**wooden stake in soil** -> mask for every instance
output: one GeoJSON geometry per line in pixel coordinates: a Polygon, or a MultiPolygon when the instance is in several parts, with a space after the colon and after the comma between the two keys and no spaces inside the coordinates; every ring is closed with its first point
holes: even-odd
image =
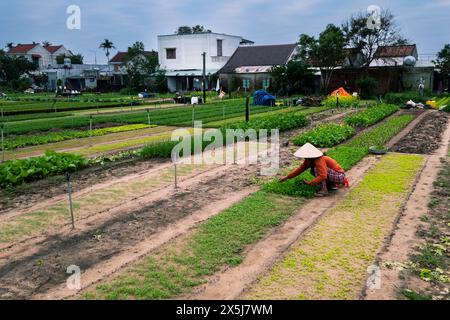
{"type": "Polygon", "coordinates": [[[68,191],[69,207],[71,218],[72,229],[75,229],[74,214],[73,210],[72,193],[71,179],[71,175],[70,173],[66,173],[66,176],[68,191]]]}
{"type": "Polygon", "coordinates": [[[250,99],[247,95],[246,100],[246,122],[249,122],[250,120],[250,99]]]}
{"type": "Polygon", "coordinates": [[[150,111],[151,110],[147,109],[147,113],[148,123],[149,127],[151,125],[150,116],[150,111]]]}
{"type": "Polygon", "coordinates": [[[4,139],[4,125],[2,122],[0,126],[1,127],[0,132],[1,130],[1,140],[2,156],[2,161],[0,162],[4,162],[5,160],[5,156],[4,139]]]}

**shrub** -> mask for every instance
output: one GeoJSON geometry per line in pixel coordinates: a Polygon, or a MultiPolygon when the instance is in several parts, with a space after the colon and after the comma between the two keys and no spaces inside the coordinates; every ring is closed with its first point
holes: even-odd
{"type": "Polygon", "coordinates": [[[75,171],[87,166],[88,162],[84,157],[77,155],[65,153],[58,153],[51,151],[47,151],[43,156],[18,160],[12,160],[0,165],[0,187],[5,188],[20,185],[26,182],[29,182],[64,173],[75,171]]]}
{"type": "Polygon", "coordinates": [[[348,125],[329,124],[325,125],[322,125],[299,136],[294,139],[294,145],[301,146],[307,143],[310,143],[317,147],[321,147],[325,148],[334,146],[346,140],[355,134],[355,129],[348,125]]]}
{"type": "Polygon", "coordinates": [[[419,93],[417,92],[404,92],[402,93],[389,93],[385,95],[384,99],[386,103],[400,105],[404,105],[410,100],[411,100],[417,103],[423,103],[425,104],[428,99],[427,97],[421,97],[419,93]]]}
{"type": "Polygon", "coordinates": [[[368,99],[373,98],[377,95],[378,91],[378,83],[374,78],[370,77],[366,77],[358,81],[357,82],[356,84],[359,88],[361,92],[361,97],[364,99],[368,99]]]}
{"type": "Polygon", "coordinates": [[[399,110],[399,108],[394,105],[382,104],[368,109],[346,118],[345,121],[348,124],[355,127],[368,127],[382,120],[388,116],[399,110]]]}
{"type": "Polygon", "coordinates": [[[322,102],[322,105],[328,107],[332,108],[337,106],[337,100],[339,97],[339,107],[346,108],[355,107],[359,107],[359,102],[360,102],[359,98],[352,96],[342,97],[344,96],[337,97],[331,96],[322,102]]]}

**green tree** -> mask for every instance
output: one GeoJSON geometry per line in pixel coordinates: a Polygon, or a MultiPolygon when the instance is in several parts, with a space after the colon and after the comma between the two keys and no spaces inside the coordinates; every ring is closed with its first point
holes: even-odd
{"type": "Polygon", "coordinates": [[[320,34],[318,40],[314,37],[304,34],[300,35],[300,48],[298,57],[308,65],[320,68],[321,74],[321,85],[322,91],[327,92],[330,84],[331,78],[335,69],[338,67],[344,58],[344,54],[343,50],[346,44],[346,43],[343,31],[338,27],[332,24],[329,24],[324,31],[320,34]]]}
{"type": "Polygon", "coordinates": [[[287,65],[282,65],[274,67],[271,72],[272,79],[271,88],[276,94],[281,95],[290,95],[296,93],[310,93],[312,89],[314,80],[314,75],[308,65],[302,61],[291,60],[287,65]]]}
{"type": "Polygon", "coordinates": [[[64,60],[65,58],[69,58],[70,59],[72,64],[83,64],[84,57],[80,54],[75,54],[77,55],[68,56],[64,55],[60,55],[56,57],[57,64],[64,64],[64,60]]]}
{"type": "Polygon", "coordinates": [[[175,33],[178,35],[192,34],[193,32],[191,27],[189,26],[180,26],[175,33]]]}
{"type": "Polygon", "coordinates": [[[14,84],[19,82],[20,78],[24,75],[27,75],[28,73],[37,69],[36,65],[25,57],[19,56],[10,57],[2,50],[0,50],[0,71],[4,79],[6,80],[7,84],[14,88],[14,84]]]}
{"type": "Polygon", "coordinates": [[[449,87],[450,85],[450,44],[446,44],[442,50],[437,54],[437,59],[433,62],[435,63],[437,68],[440,69],[440,73],[443,77],[444,79],[447,83],[447,87],[449,87]]]}
{"type": "Polygon", "coordinates": [[[158,57],[156,51],[149,52],[145,52],[145,48],[143,42],[135,42],[132,46],[128,48],[127,54],[125,60],[125,64],[128,77],[128,82],[129,89],[134,89],[136,90],[147,84],[152,76],[158,71],[158,57]]]}
{"type": "Polygon", "coordinates": [[[49,41],[45,41],[42,43],[43,47],[47,47],[52,45],[49,41]]]}
{"type": "Polygon", "coordinates": [[[342,28],[348,45],[354,48],[357,48],[362,55],[364,66],[368,67],[373,60],[377,49],[381,46],[386,46],[407,44],[408,40],[403,37],[399,28],[395,21],[395,16],[390,10],[382,10],[380,13],[378,25],[369,28],[368,23],[369,13],[359,12],[351,16],[347,21],[343,23],[342,28]]]}
{"type": "Polygon", "coordinates": [[[10,50],[14,47],[14,43],[12,42],[10,42],[6,44],[5,49],[6,47],[9,51],[10,50]]]}
{"type": "Polygon", "coordinates": [[[209,33],[212,31],[208,29],[207,29],[202,25],[197,25],[192,27],[188,26],[182,26],[178,27],[176,32],[175,33],[175,34],[180,35],[192,34],[209,33]]]}
{"type": "Polygon", "coordinates": [[[110,50],[115,48],[114,44],[108,39],[104,39],[104,41],[100,44],[99,48],[104,50],[107,53],[105,54],[109,63],[110,50]]]}

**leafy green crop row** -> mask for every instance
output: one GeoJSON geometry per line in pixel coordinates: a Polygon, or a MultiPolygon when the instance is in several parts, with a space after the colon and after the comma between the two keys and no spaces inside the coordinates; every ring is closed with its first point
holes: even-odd
{"type": "Polygon", "coordinates": [[[294,145],[301,146],[307,143],[310,143],[317,147],[325,148],[334,146],[348,139],[355,134],[355,129],[348,125],[331,124],[327,124],[318,127],[307,132],[299,136],[294,139],[294,145]]]}
{"type": "Polygon", "coordinates": [[[257,118],[248,122],[242,122],[226,126],[226,128],[231,129],[244,129],[242,130],[252,129],[256,130],[267,129],[267,130],[278,129],[281,131],[285,131],[306,126],[309,122],[308,118],[305,115],[296,113],[289,113],[287,114],[281,114],[270,116],[257,118]]]}
{"type": "Polygon", "coordinates": [[[383,104],[381,105],[375,106],[363,111],[357,113],[346,118],[345,122],[350,125],[356,127],[368,127],[382,120],[388,116],[398,111],[400,108],[394,105],[383,104]]]}
{"type": "MultiPolygon", "coordinates": [[[[369,147],[376,145],[383,145],[410,123],[415,117],[411,115],[404,115],[391,118],[382,125],[376,128],[370,130],[353,139],[344,145],[333,148],[328,151],[327,155],[336,160],[342,166],[344,170],[349,170],[369,153],[369,147]]],[[[277,179],[263,185],[263,190],[274,193],[293,196],[310,198],[314,196],[316,188],[303,184],[304,179],[310,180],[313,178],[310,172],[308,171],[295,178],[281,184],[277,179]]]]}
{"type": "MultiPolygon", "coordinates": [[[[77,128],[88,127],[90,122],[90,117],[86,115],[66,118],[23,121],[5,124],[5,131],[11,134],[24,134],[39,131],[47,131],[56,128],[64,129],[69,128],[77,128]]],[[[201,121],[205,124],[223,119],[240,117],[245,115],[245,101],[241,99],[205,105],[195,107],[194,117],[196,121],[201,121]]],[[[191,107],[174,107],[165,109],[154,109],[149,111],[150,118],[152,124],[175,126],[191,126],[193,111],[191,107]]],[[[109,123],[130,124],[143,123],[148,123],[147,111],[139,111],[141,112],[110,114],[102,114],[93,116],[93,120],[94,124],[109,123]]],[[[252,114],[274,111],[282,109],[278,107],[270,108],[263,106],[256,106],[251,109],[252,114]]]]}
{"type": "MultiPolygon", "coordinates": [[[[229,125],[221,129],[223,140],[222,144],[226,144],[226,129],[234,129],[232,130],[240,129],[244,130],[251,129],[258,131],[262,129],[267,129],[269,135],[271,129],[278,129],[281,131],[285,131],[306,126],[309,122],[309,119],[305,116],[301,114],[290,113],[280,115],[261,117],[248,123],[244,122],[240,122],[236,124],[229,125]]],[[[171,156],[171,152],[177,143],[172,141],[167,141],[145,146],[140,152],[140,156],[146,159],[155,158],[168,158],[171,156]]],[[[202,150],[204,150],[211,142],[205,141],[203,143],[202,150]]],[[[194,138],[191,136],[191,144],[194,144],[194,138]]],[[[195,148],[191,148],[192,152],[195,148]]]]}
{"type": "Polygon", "coordinates": [[[19,185],[25,183],[64,173],[70,171],[75,171],[87,166],[88,162],[84,157],[72,154],[58,153],[48,151],[43,156],[25,159],[9,161],[0,165],[0,187],[5,188],[19,185]]]}
{"type": "MultiPolygon", "coordinates": [[[[26,146],[39,145],[58,142],[68,140],[80,138],[84,138],[92,136],[100,136],[115,133],[138,130],[148,128],[151,126],[143,124],[133,124],[135,125],[130,125],[104,128],[91,130],[92,132],[88,131],[66,130],[58,132],[52,132],[44,134],[39,135],[25,136],[18,136],[12,139],[6,140],[5,145],[6,150],[12,150],[17,148],[21,148],[26,146]]],[[[155,125],[151,127],[156,127],[155,125]]]]}

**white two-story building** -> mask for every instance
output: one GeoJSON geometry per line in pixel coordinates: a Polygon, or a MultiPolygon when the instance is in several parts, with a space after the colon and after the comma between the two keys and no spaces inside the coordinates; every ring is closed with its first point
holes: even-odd
{"type": "MultiPolygon", "coordinates": [[[[164,35],[158,36],[158,47],[160,68],[165,70],[168,81],[168,86],[170,91],[183,91],[200,90],[202,87],[203,61],[202,53],[206,52],[206,74],[208,77],[216,73],[224,66],[239,46],[244,45],[252,45],[253,42],[238,36],[209,32],[205,33],[178,35],[164,35]]],[[[210,88],[209,80],[206,85],[207,89],[210,88]]]]}

